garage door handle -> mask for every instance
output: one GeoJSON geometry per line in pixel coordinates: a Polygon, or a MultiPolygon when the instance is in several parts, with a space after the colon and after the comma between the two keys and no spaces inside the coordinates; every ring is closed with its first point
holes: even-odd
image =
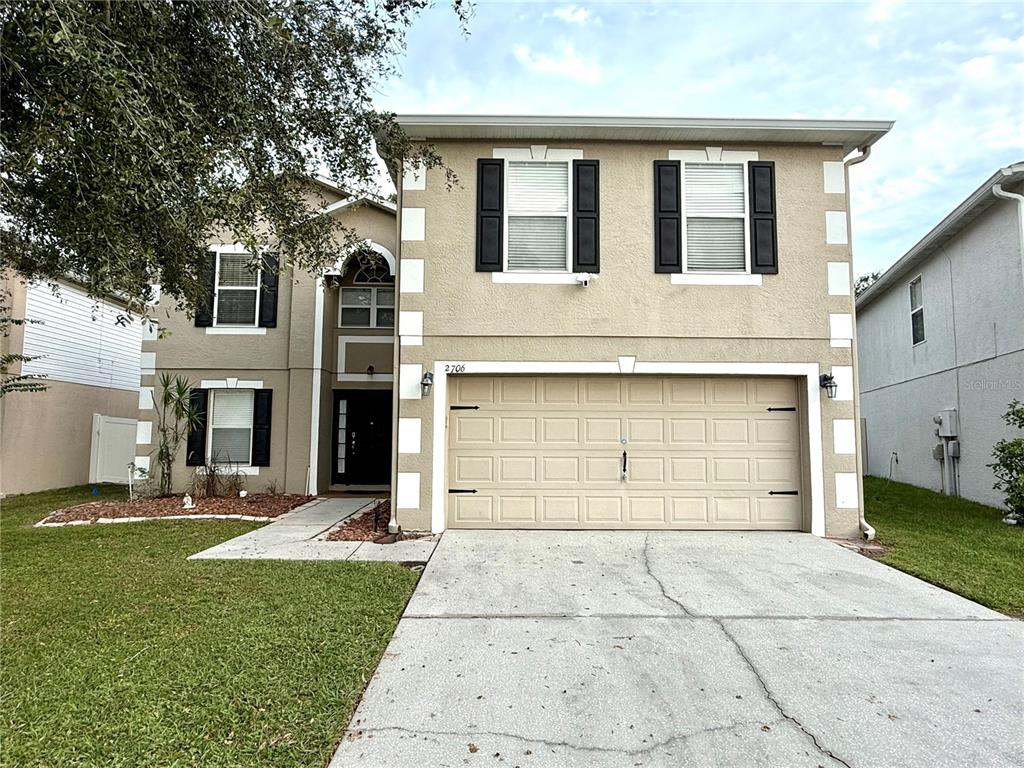
{"type": "Polygon", "coordinates": [[[795,496],[799,493],[797,490],[777,491],[772,490],[768,492],[768,495],[786,495],[795,496]]]}
{"type": "Polygon", "coordinates": [[[627,452],[623,450],[622,457],[622,479],[624,482],[627,478],[628,464],[628,459],[627,452]]]}
{"type": "Polygon", "coordinates": [[[479,491],[476,489],[448,489],[448,493],[453,494],[475,494],[479,491]]]}
{"type": "Polygon", "coordinates": [[[769,407],[765,409],[768,412],[795,412],[797,407],[769,407]]]}

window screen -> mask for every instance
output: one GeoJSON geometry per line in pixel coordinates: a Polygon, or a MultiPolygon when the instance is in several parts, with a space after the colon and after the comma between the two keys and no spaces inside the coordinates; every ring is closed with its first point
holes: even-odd
{"type": "Polygon", "coordinates": [[[213,401],[211,431],[210,459],[213,463],[249,465],[251,458],[251,444],[253,409],[253,392],[249,390],[215,390],[213,394],[213,401]]]}
{"type": "Polygon", "coordinates": [[[248,254],[220,254],[218,262],[216,307],[216,325],[256,325],[256,317],[258,282],[258,274],[250,269],[248,254]]]}
{"type": "Polygon", "coordinates": [[[727,272],[746,271],[745,181],[744,166],[740,164],[712,164],[686,163],[684,173],[686,224],[686,267],[688,271],[727,272]]]}
{"type": "Polygon", "coordinates": [[[523,162],[509,161],[508,166],[508,253],[507,268],[511,271],[567,271],[567,240],[569,209],[569,165],[564,162],[523,162]]]}

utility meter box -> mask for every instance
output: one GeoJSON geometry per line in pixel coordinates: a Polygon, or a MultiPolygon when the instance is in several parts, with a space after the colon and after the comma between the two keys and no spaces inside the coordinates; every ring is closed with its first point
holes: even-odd
{"type": "Polygon", "coordinates": [[[956,409],[946,409],[938,412],[935,417],[935,421],[938,425],[938,437],[957,437],[959,433],[958,413],[956,409]]]}
{"type": "Polygon", "coordinates": [[[940,461],[944,461],[944,447],[942,443],[937,443],[933,448],[932,455],[934,460],[940,461]]]}

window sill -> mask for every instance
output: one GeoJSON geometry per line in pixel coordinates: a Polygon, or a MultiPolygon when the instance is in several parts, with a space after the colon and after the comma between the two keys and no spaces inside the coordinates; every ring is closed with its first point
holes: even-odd
{"type": "Polygon", "coordinates": [[[534,284],[563,285],[578,284],[583,277],[583,273],[559,272],[492,272],[492,283],[519,284],[534,284]]]}
{"type": "Polygon", "coordinates": [[[266,335],[267,327],[231,326],[212,326],[205,329],[207,335],[266,335]]]}
{"type": "MultiPolygon", "coordinates": [[[[261,468],[257,466],[246,466],[226,464],[217,464],[219,474],[238,474],[248,476],[258,476],[261,468]]],[[[201,475],[207,474],[206,466],[196,467],[196,474],[201,475]]]]}
{"type": "Polygon", "coordinates": [[[687,273],[670,273],[671,284],[678,285],[701,285],[712,286],[716,285],[727,286],[763,286],[763,274],[709,274],[687,273]]]}

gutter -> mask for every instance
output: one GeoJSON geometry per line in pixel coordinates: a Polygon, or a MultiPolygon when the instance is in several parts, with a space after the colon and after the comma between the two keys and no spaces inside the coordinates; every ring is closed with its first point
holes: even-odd
{"type": "MultiPolygon", "coordinates": [[[[854,396],[853,400],[855,433],[857,445],[858,478],[861,490],[861,497],[858,512],[858,526],[866,541],[873,541],[876,536],[876,531],[866,520],[864,509],[865,503],[863,496],[863,450],[863,439],[861,425],[858,349],[856,326],[856,303],[854,299],[854,307],[853,338],[851,342],[851,355],[852,359],[854,396]]],[[[869,158],[871,153],[871,145],[866,145],[860,148],[860,154],[844,162],[846,189],[848,198],[850,189],[848,169],[852,166],[863,162],[869,158]]],[[[847,215],[847,234],[850,245],[852,267],[852,216],[847,215]]],[[[851,294],[854,289],[851,284],[851,294]]]]}
{"type": "MultiPolygon", "coordinates": [[[[1017,215],[1019,234],[1019,246],[1021,253],[1022,281],[1024,281],[1024,195],[1003,190],[1002,184],[995,184],[992,188],[992,194],[998,198],[1015,201],[1017,202],[1018,216],[1017,215]]],[[[1000,170],[1004,176],[1008,176],[1012,175],[1012,171],[1008,168],[1004,168],[1000,170]]]]}

